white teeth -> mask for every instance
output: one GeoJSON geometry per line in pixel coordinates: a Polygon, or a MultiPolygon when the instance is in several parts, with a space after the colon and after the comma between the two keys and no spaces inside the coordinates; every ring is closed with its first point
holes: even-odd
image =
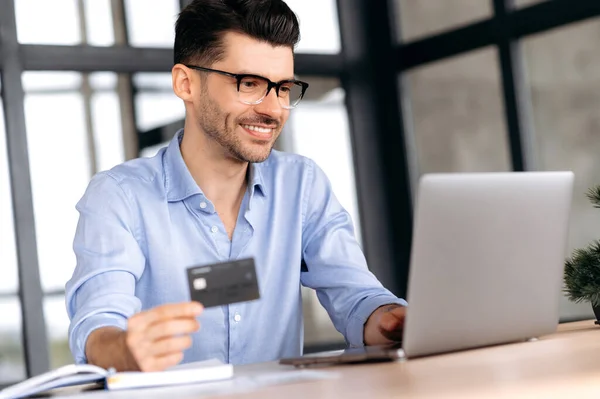
{"type": "Polygon", "coordinates": [[[270,128],[264,128],[251,125],[243,125],[241,126],[249,130],[255,131],[261,133],[270,133],[274,130],[270,128]]]}

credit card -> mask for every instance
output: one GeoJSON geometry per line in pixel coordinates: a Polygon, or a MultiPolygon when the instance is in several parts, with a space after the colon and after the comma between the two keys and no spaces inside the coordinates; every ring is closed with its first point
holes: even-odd
{"type": "Polygon", "coordinates": [[[200,302],[205,308],[226,305],[234,303],[255,300],[260,298],[254,259],[252,258],[191,267],[187,268],[187,274],[191,300],[200,302]]]}

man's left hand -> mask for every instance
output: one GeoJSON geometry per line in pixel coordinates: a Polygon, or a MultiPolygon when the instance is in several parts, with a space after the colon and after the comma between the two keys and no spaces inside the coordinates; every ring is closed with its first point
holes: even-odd
{"type": "Polygon", "coordinates": [[[394,343],[402,340],[402,332],[404,325],[406,314],[406,307],[396,304],[388,304],[378,308],[370,315],[365,324],[364,329],[363,338],[365,345],[378,345],[394,343]]]}

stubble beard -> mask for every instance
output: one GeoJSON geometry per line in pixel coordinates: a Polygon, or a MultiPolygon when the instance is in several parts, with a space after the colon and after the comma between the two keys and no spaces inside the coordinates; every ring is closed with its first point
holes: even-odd
{"type": "MultiPolygon", "coordinates": [[[[210,100],[207,93],[203,93],[205,100],[199,108],[198,124],[202,131],[212,140],[222,147],[228,155],[239,161],[253,163],[260,163],[265,161],[271,154],[275,140],[267,144],[263,142],[256,146],[261,149],[255,150],[244,148],[244,144],[238,135],[236,135],[235,130],[241,123],[262,123],[269,124],[274,122],[273,120],[258,116],[251,118],[247,118],[230,126],[230,116],[225,114],[218,106],[215,102],[210,100]]],[[[281,129],[278,122],[274,121],[277,125],[276,131],[273,137],[278,138],[281,129]]]]}

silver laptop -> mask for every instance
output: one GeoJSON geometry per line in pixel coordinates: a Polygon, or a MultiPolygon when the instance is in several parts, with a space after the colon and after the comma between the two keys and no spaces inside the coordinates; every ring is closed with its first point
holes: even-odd
{"type": "Polygon", "coordinates": [[[574,176],[572,172],[529,172],[513,173],[434,174],[422,176],[419,184],[415,214],[408,293],[408,308],[402,343],[397,345],[354,348],[341,352],[331,352],[280,360],[282,364],[301,366],[329,363],[349,363],[390,360],[423,356],[524,340],[555,332],[559,318],[559,299],[561,290],[574,176]]]}
{"type": "Polygon", "coordinates": [[[409,305],[402,346],[406,357],[414,357],[523,340],[554,332],[559,319],[559,302],[567,240],[574,175],[570,172],[524,172],[518,173],[433,174],[422,176],[417,195],[407,301],[409,305]]]}

